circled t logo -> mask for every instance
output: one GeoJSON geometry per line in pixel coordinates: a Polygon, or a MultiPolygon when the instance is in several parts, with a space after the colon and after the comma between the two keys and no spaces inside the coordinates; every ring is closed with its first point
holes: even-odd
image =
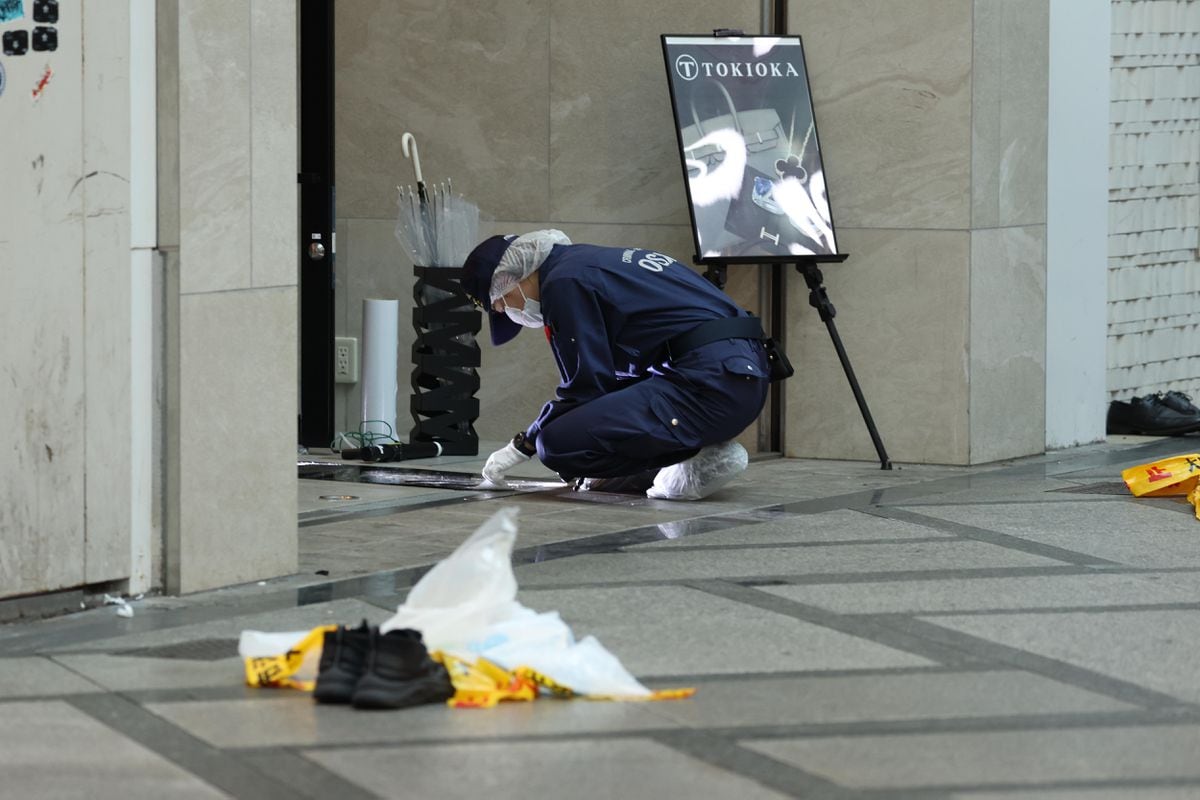
{"type": "Polygon", "coordinates": [[[685,80],[690,81],[698,77],[699,71],[699,66],[695,58],[688,54],[684,54],[677,57],[675,63],[675,67],[678,75],[685,80]]]}

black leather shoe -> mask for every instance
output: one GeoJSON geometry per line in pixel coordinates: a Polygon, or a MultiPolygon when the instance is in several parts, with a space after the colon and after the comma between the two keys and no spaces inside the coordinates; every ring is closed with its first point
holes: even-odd
{"type": "Polygon", "coordinates": [[[354,690],[366,668],[370,643],[371,628],[365,619],[358,628],[350,629],[340,626],[337,630],[325,632],[316,684],[313,694],[315,701],[323,703],[350,703],[354,690]]]}
{"type": "Polygon", "coordinates": [[[1156,397],[1134,397],[1129,402],[1113,401],[1110,405],[1107,417],[1107,433],[1114,434],[1161,435],[1165,436],[1178,435],[1200,431],[1200,415],[1183,413],[1167,405],[1156,397]]]}
{"type": "Polygon", "coordinates": [[[1164,394],[1157,396],[1159,402],[1167,407],[1184,414],[1196,417],[1200,420],[1200,408],[1194,405],[1190,396],[1178,391],[1169,391],[1164,394]]]}
{"type": "Polygon", "coordinates": [[[381,634],[376,630],[371,631],[371,643],[366,670],[354,690],[351,702],[356,709],[395,709],[429,703],[443,702],[454,696],[454,689],[446,669],[430,657],[418,631],[410,629],[400,629],[381,634]]]}

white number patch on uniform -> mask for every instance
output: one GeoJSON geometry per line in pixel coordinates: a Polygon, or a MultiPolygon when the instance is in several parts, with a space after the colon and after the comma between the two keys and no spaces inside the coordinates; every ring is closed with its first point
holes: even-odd
{"type": "Polygon", "coordinates": [[[652,272],[662,272],[665,267],[673,262],[673,258],[657,252],[650,252],[637,262],[639,266],[652,272]]]}

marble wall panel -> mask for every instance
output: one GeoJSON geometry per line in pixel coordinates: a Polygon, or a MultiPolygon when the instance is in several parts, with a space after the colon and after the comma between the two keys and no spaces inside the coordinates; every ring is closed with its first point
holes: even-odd
{"type": "Polygon", "coordinates": [[[1043,452],[1045,444],[1045,371],[1046,327],[1045,226],[973,231],[971,236],[970,463],[982,463],[1043,452]]]}
{"type": "MultiPolygon", "coordinates": [[[[845,229],[840,233],[851,258],[843,264],[824,266],[825,286],[838,315],[834,320],[888,453],[895,462],[964,464],[968,458],[968,363],[970,239],[969,232],[845,229]]],[[[873,460],[877,456],[825,326],[808,303],[808,291],[802,278],[794,272],[787,277],[787,353],[797,373],[784,384],[786,394],[785,443],[787,456],[873,460]]]]}
{"type": "Polygon", "coordinates": [[[160,249],[178,248],[179,242],[179,215],[180,211],[179,192],[179,98],[179,0],[155,0],[155,13],[157,45],[156,51],[157,105],[156,114],[158,122],[157,150],[158,166],[158,217],[157,224],[158,244],[160,249]]]}
{"type": "Polygon", "coordinates": [[[297,288],[281,288],[185,295],[180,302],[180,460],[179,589],[185,593],[294,572],[297,566],[297,501],[294,470],[297,402],[297,288]],[[242,357],[227,357],[233,351],[242,357]]]}
{"type": "Polygon", "coordinates": [[[255,0],[250,9],[250,37],[254,44],[250,56],[250,109],[251,199],[251,284],[255,287],[293,285],[298,283],[298,187],[295,176],[298,171],[297,104],[297,3],[293,0],[255,0]]]}
{"type": "Polygon", "coordinates": [[[4,335],[0,339],[0,490],[0,597],[81,585],[84,577],[85,447],[83,246],[84,194],[77,189],[83,178],[81,25],[77,17],[61,25],[59,50],[41,57],[5,58],[6,90],[0,101],[0,128],[3,132],[0,166],[6,189],[0,197],[0,263],[5,285],[0,293],[0,319],[4,319],[4,335]],[[52,72],[35,100],[32,91],[40,85],[48,66],[52,72]]]}
{"type": "Polygon", "coordinates": [[[688,224],[688,213],[660,38],[663,33],[707,33],[716,28],[740,28],[751,33],[761,30],[761,4],[755,0],[644,3],[637,0],[616,0],[606,3],[560,2],[550,3],[550,194],[552,217],[570,221],[637,224],[654,223],[688,224]]]}
{"type": "Polygon", "coordinates": [[[1048,110],[1049,6],[1044,0],[974,0],[973,114],[972,119],[972,228],[1043,224],[1046,220],[1046,165],[1048,110]]]}
{"type": "Polygon", "coordinates": [[[849,227],[963,229],[970,226],[971,153],[972,7],[970,0],[855,0],[812,0],[789,4],[789,32],[802,35],[835,224],[849,227]]]}
{"type": "Polygon", "coordinates": [[[181,280],[183,293],[228,290],[251,286],[251,182],[252,154],[248,144],[251,133],[250,20],[251,6],[232,7],[222,0],[179,0],[179,66],[181,77],[179,98],[180,216],[180,247],[196,256],[183,259],[181,280]]]}
{"type": "Polygon", "coordinates": [[[83,173],[90,176],[78,189],[84,200],[84,317],[86,324],[84,351],[86,398],[86,510],[85,579],[89,584],[129,578],[132,482],[131,350],[130,155],[129,149],[130,101],[128,80],[130,34],[128,5],[112,7],[89,3],[83,6],[83,25],[87,32],[83,76],[83,173]]]}
{"type": "Polygon", "coordinates": [[[395,214],[395,185],[414,182],[412,164],[401,153],[401,135],[407,131],[416,137],[426,182],[452,179],[456,187],[496,219],[546,219],[549,214],[547,155],[549,0],[505,0],[484,4],[440,2],[436,0],[342,0],[335,5],[336,99],[336,153],[339,217],[393,218],[395,214]]]}

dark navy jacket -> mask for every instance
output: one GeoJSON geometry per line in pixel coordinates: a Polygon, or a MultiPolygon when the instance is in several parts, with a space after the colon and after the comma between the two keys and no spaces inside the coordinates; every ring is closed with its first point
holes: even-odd
{"type": "Polygon", "coordinates": [[[539,270],[541,309],[561,378],[555,399],[545,405],[538,419],[528,428],[527,437],[534,441],[543,426],[580,404],[621,388],[623,382],[640,380],[651,374],[671,374],[664,346],[667,340],[711,319],[748,315],[732,299],[686,265],[655,251],[579,244],[555,246],[539,270]]]}

